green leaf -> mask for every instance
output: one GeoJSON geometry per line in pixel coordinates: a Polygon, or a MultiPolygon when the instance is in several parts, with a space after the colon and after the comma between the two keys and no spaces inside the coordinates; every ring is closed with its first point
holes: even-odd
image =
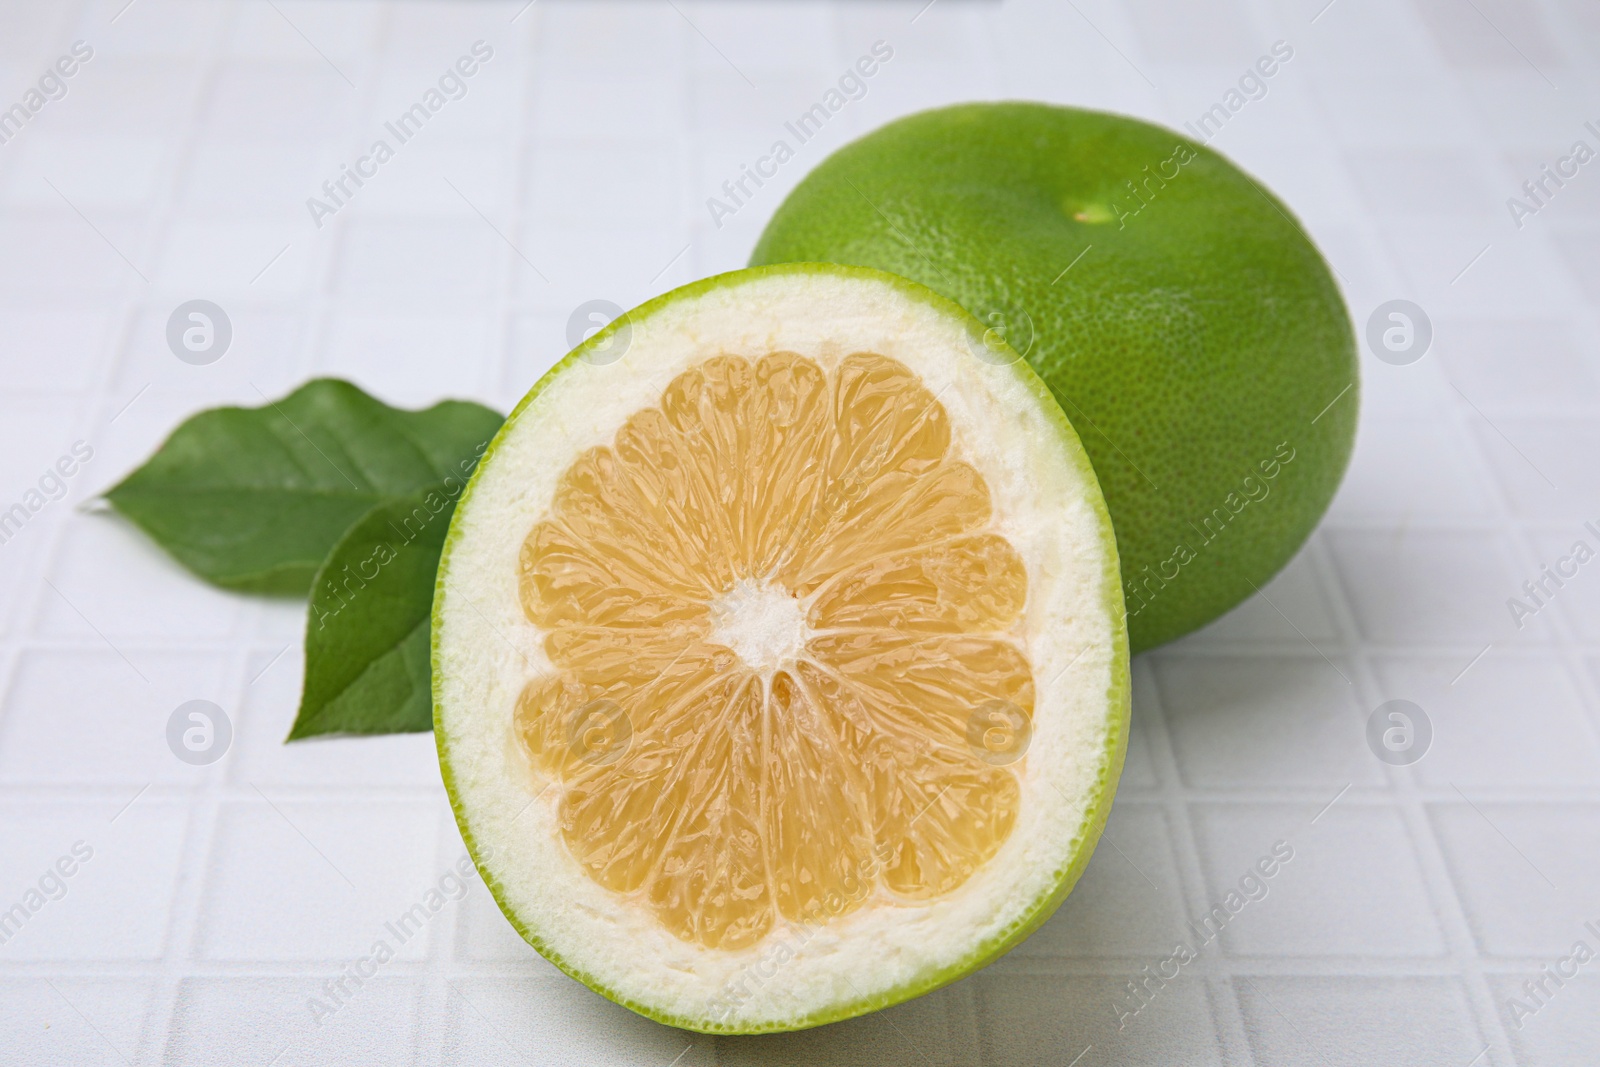
{"type": "Polygon", "coordinates": [[[351,525],[381,502],[432,488],[455,498],[503,417],[476,403],[448,400],[420,412],[393,409],[344,381],[317,378],[282,399],[258,408],[223,407],[203,412],[182,423],[146,464],[106,494],[108,501],[192,572],[217,585],[240,591],[284,595],[305,595],[321,562],[351,525]]]}
{"type": "Polygon", "coordinates": [[[300,708],[287,740],[332,733],[375,734],[432,730],[430,619],[438,562],[457,496],[433,492],[382,503],[370,510],[342,537],[319,570],[313,584],[305,643],[305,679],[300,708]]]}

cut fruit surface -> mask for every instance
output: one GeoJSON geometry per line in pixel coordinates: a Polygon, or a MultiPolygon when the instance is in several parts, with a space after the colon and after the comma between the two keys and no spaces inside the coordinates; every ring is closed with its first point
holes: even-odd
{"type": "Polygon", "coordinates": [[[943,406],[903,364],[874,353],[851,353],[829,375],[814,360],[779,352],[757,359],[716,355],[672,380],[660,404],[630,416],[612,443],[580,455],[558,482],[552,513],[529,532],[521,557],[521,603],[559,673],[530,680],[516,709],[515,727],[540,771],[561,781],[561,834],[592,879],[621,894],[638,893],[672,933],[705,947],[736,949],[756,943],[780,921],[803,922],[861,907],[869,874],[899,895],[925,899],[956,887],[997,850],[1014,824],[1019,792],[1015,771],[966,743],[966,722],[984,701],[998,701],[1020,725],[1032,722],[1033,686],[1029,662],[1007,633],[1022,615],[1026,569],[1010,542],[992,532],[988,485],[973,468],[949,455],[950,430],[943,406]],[[612,718],[629,722],[625,751],[612,718]],[[573,725],[599,734],[574,739],[573,725]]]}
{"type": "Polygon", "coordinates": [[[854,1015],[938,987],[1001,953],[1048,916],[1076,879],[1102,826],[1127,737],[1127,654],[1112,532],[1081,445],[1040,381],[956,306],[906,281],[871,270],[805,265],[737,272],[681,289],[630,313],[557,365],[511,415],[458,508],[441,567],[434,620],[436,728],[443,770],[464,836],[503,909],[522,935],[576,978],[644,1014],[691,1029],[738,1032],[790,1029],[854,1015]]]}

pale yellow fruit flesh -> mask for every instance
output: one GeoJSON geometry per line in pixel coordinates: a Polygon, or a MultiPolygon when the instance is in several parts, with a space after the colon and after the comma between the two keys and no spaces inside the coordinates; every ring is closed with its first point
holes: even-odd
{"type": "Polygon", "coordinates": [[[831,373],[797,354],[777,352],[755,360],[725,356],[706,360],[675,378],[655,406],[634,412],[608,445],[581,454],[563,474],[550,510],[526,535],[517,576],[525,616],[541,630],[552,671],[528,678],[512,722],[533,774],[559,791],[560,833],[589,879],[647,910],[679,939],[710,949],[745,949],[787,923],[825,921],[859,908],[929,900],[953,892],[998,851],[1016,824],[1026,757],[1010,760],[1033,715],[1033,672],[1016,633],[1027,593],[1027,569],[1010,543],[993,529],[988,486],[976,470],[953,456],[946,410],[905,365],[871,352],[847,356],[831,373]]]}

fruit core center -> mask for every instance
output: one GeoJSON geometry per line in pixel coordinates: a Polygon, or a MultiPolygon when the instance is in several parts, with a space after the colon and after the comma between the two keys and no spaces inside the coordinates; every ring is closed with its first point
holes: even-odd
{"type": "Polygon", "coordinates": [[[710,603],[711,641],[732,649],[749,669],[768,675],[785,662],[791,662],[798,657],[810,635],[801,603],[791,591],[774,582],[744,577],[710,603]]]}

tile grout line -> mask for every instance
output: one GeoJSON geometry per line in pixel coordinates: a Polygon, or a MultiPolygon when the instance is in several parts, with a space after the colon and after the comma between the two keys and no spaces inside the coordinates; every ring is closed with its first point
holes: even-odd
{"type": "MultiPolygon", "coordinates": [[[[526,209],[527,192],[535,167],[536,140],[533,133],[540,96],[538,79],[547,8],[536,4],[506,29],[496,26],[494,33],[506,34],[508,61],[518,63],[517,111],[511,127],[515,132],[506,165],[510,170],[510,180],[505,186],[499,215],[517,243],[511,248],[501,248],[494,260],[498,275],[491,321],[494,325],[478,369],[480,389],[498,404],[513,361],[508,349],[516,335],[512,319],[520,313],[523,265],[517,247],[540,261],[530,237],[531,213],[526,209]]],[[[416,1062],[443,1063],[453,1022],[452,983],[480,978],[479,962],[465,957],[467,925],[471,922],[470,892],[454,909],[440,930],[430,931],[424,970],[414,1024],[425,1032],[427,1056],[419,1049],[416,1062]]],[[[435,870],[443,870],[463,846],[453,818],[439,818],[440,805],[435,802],[435,870]]],[[[508,389],[514,403],[531,384],[531,380],[508,389]]],[[[543,267],[555,274],[559,265],[546,261],[543,267]]]]}
{"type": "MultiPolygon", "coordinates": [[[[1442,846],[1412,789],[1415,773],[1407,768],[1402,781],[1394,768],[1385,768],[1392,789],[1400,793],[1399,805],[1424,881],[1424,888],[1432,900],[1438,925],[1451,927],[1440,931],[1446,939],[1447,951],[1466,964],[1469,977],[1462,983],[1463,991],[1473,1008],[1479,1032],[1489,1038],[1490,1044],[1509,1053],[1510,1045],[1496,1011],[1483,1018],[1483,1006],[1493,1004],[1492,994],[1482,976],[1475,953],[1466,950],[1475,943],[1466,927],[1460,891],[1447,868],[1442,867],[1442,846]],[[1431,848],[1426,857],[1417,845],[1425,841],[1431,848]]],[[[1371,212],[1378,207],[1358,188],[1370,211],[1362,214],[1362,229],[1370,240],[1377,229],[1377,247],[1384,249],[1388,268],[1404,279],[1408,272],[1394,245],[1374,223],[1371,212]]],[[[1352,652],[1356,668],[1372,687],[1372,694],[1383,695],[1370,659],[1371,651],[1363,640],[1352,652]]],[[[1328,573],[1335,581],[1340,613],[1346,626],[1355,622],[1351,601],[1330,558],[1328,573]]],[[[1327,104],[1322,93],[1312,94],[1311,105],[1319,114],[1324,127],[1330,126],[1327,104]]],[[[1460,426],[1459,405],[1452,404],[1449,410],[1460,426]]],[[[1473,469],[1480,480],[1485,472],[1480,465],[1473,469]]],[[[1506,511],[1502,508],[1498,517],[1503,520],[1506,511]]],[[[1358,338],[1358,360],[1361,346],[1358,338]]]]}
{"type": "MultiPolygon", "coordinates": [[[[1210,908],[1211,885],[1204,864],[1191,793],[1193,788],[1185,782],[1168,721],[1166,701],[1158,676],[1159,650],[1142,654],[1131,671],[1143,677],[1142,687],[1130,677],[1133,693],[1149,693],[1148,708],[1143,714],[1146,746],[1158,784],[1158,806],[1166,832],[1171,835],[1175,849],[1173,866],[1180,883],[1172,889],[1181,913],[1174,919],[1187,923],[1210,908]]],[[[1220,1004],[1215,994],[1206,998],[1218,1052],[1237,1041],[1236,1027],[1242,1034],[1242,1014],[1229,980],[1229,991],[1220,1004]]],[[[1226,966],[1228,956],[1220,938],[1211,946],[1197,946],[1197,957],[1204,958],[1208,947],[1214,948],[1214,964],[1226,966]]],[[[1208,994],[1217,992],[1208,986],[1208,994]]]]}
{"type": "MultiPolygon", "coordinates": [[[[114,392],[114,378],[122,360],[121,346],[127,344],[138,317],[140,304],[148,299],[149,283],[123,278],[117,286],[117,324],[101,340],[101,350],[96,363],[100,371],[93,384],[81,392],[76,401],[75,421],[85,428],[85,438],[92,448],[97,440],[103,443],[101,419],[114,392]]],[[[69,522],[77,512],[67,512],[47,526],[48,541],[38,547],[30,558],[36,577],[32,596],[21,595],[9,621],[15,628],[13,659],[14,664],[40,627],[50,577],[64,557],[69,522]]],[[[145,965],[138,974],[147,981],[141,1017],[135,1036],[135,1057],[143,1060],[145,1050],[159,1048],[165,1041],[165,1019],[169,998],[166,981],[145,965]]],[[[170,205],[171,195],[148,210],[137,251],[141,258],[150,257],[156,245],[154,235],[162,224],[162,209],[170,205]]],[[[75,34],[92,18],[96,6],[85,0],[78,5],[75,18],[63,7],[58,41],[66,41],[66,34],[75,34]]],[[[181,168],[185,144],[193,138],[196,124],[189,125],[189,136],[168,156],[168,189],[176,182],[172,176],[181,168]]],[[[190,109],[195,109],[205,75],[198,68],[190,81],[190,109]]],[[[42,978],[65,977],[58,963],[43,971],[42,978]]],[[[85,37],[116,33],[113,27],[95,26],[97,33],[85,37]]],[[[155,969],[165,971],[165,952],[155,969]]],[[[15,673],[7,683],[8,704],[15,673]]],[[[95,967],[88,973],[98,976],[102,969],[95,967]]]]}
{"type": "MultiPolygon", "coordinates": [[[[1439,839],[1434,814],[1443,803],[1458,809],[1461,804],[1418,797],[1415,771],[1410,773],[1405,791],[1408,821],[1425,830],[1418,843],[1419,860],[1426,854],[1426,875],[1449,888],[1448,902],[1440,905],[1441,919],[1447,911],[1451,936],[1458,946],[1465,990],[1483,1036],[1496,1059],[1507,1057],[1512,1064],[1516,1062],[1515,1048],[1501,1012],[1497,992],[1489,980],[1482,954],[1443,842],[1439,839]]],[[[1489,550],[1511,566],[1524,565],[1530,575],[1540,566],[1539,551],[1506,482],[1507,475],[1489,453],[1485,436],[1474,416],[1483,414],[1463,403],[1458,388],[1446,415],[1469,442],[1472,475],[1494,511],[1485,539],[1489,550]]],[[[1584,672],[1571,670],[1571,647],[1575,642],[1561,606],[1540,615],[1552,629],[1553,641],[1514,651],[1533,656],[1549,653],[1581,696],[1586,692],[1584,672]]],[[[1498,655],[1508,652],[1504,642],[1516,632],[1508,630],[1493,641],[1498,655]]],[[[1592,714],[1584,719],[1591,738],[1600,737],[1592,714]]],[[[1547,259],[1559,259],[1541,237],[1547,259]]],[[[1522,470],[1525,477],[1534,477],[1534,471],[1522,470]]]]}
{"type": "MultiPolygon", "coordinates": [[[[213,851],[219,811],[217,795],[224,768],[214,765],[199,770],[204,777],[198,787],[188,787],[189,810],[184,821],[182,852],[163,933],[164,946],[159,967],[160,980],[149,1029],[150,1051],[155,1060],[165,1059],[171,1043],[173,1025],[181,1006],[182,981],[194,958],[202,908],[209,897],[209,864],[213,851]]],[[[220,7],[207,45],[196,53],[197,67],[192,97],[180,142],[167,175],[164,194],[154,212],[149,243],[152,276],[156,278],[155,265],[180,213],[180,190],[193,165],[203,126],[202,119],[222,69],[224,48],[238,17],[237,5],[220,7]]],[[[157,287],[153,282],[132,312],[123,349],[117,361],[117,372],[133,362],[136,326],[157,287]]],[[[225,659],[236,667],[241,661],[240,652],[231,649],[225,659]]],[[[223,710],[236,722],[237,707],[223,710]]],[[[115,376],[110,383],[114,394],[115,376]]]]}

